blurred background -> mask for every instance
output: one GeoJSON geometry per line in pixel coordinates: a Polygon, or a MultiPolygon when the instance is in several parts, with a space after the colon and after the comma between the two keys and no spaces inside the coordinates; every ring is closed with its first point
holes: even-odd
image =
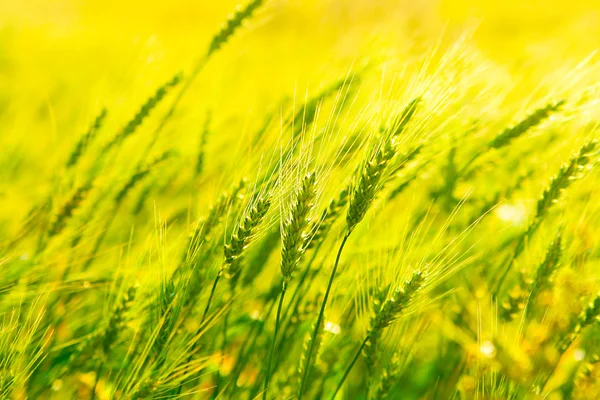
{"type": "MultiPolygon", "coordinates": [[[[431,55],[466,35],[467,50],[479,58],[478,63],[492,70],[496,83],[509,87],[513,96],[521,98],[544,86],[552,86],[600,45],[600,1],[542,1],[340,0],[271,0],[238,36],[214,57],[196,81],[178,110],[179,123],[172,124],[164,136],[169,140],[182,140],[191,129],[195,140],[207,110],[213,110],[218,124],[242,131],[254,114],[263,115],[280,101],[283,92],[291,96],[315,91],[334,77],[342,76],[354,65],[372,63],[383,66],[382,79],[394,79],[384,72],[386,63],[393,63],[401,69],[403,60],[431,55]]],[[[118,129],[156,88],[179,71],[188,72],[204,52],[211,37],[240,0],[198,1],[180,0],[160,1],[0,0],[0,147],[0,196],[19,202],[22,198],[31,199],[43,192],[40,176],[51,171],[50,166],[63,159],[70,146],[81,134],[102,107],[110,109],[109,131],[118,129]],[[19,192],[7,193],[3,183],[20,184],[19,192]]]]}

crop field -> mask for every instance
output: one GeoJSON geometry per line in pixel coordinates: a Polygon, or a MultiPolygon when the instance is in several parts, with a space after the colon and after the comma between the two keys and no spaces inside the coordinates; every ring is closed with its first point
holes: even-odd
{"type": "Polygon", "coordinates": [[[453,399],[600,399],[600,89],[600,4],[594,1],[376,0],[292,0],[154,1],[0,0],[0,399],[296,399],[300,400],[453,399]]]}

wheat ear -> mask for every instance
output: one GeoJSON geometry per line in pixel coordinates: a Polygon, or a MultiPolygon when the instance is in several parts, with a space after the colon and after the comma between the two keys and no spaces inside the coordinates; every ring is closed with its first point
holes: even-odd
{"type": "Polygon", "coordinates": [[[510,270],[513,260],[517,258],[523,250],[525,245],[526,239],[532,235],[537,229],[541,222],[548,212],[558,201],[563,191],[573,184],[576,180],[582,176],[582,172],[589,166],[593,166],[596,161],[594,158],[598,143],[595,139],[584,144],[579,150],[577,154],[570,159],[568,163],[562,166],[556,176],[551,179],[549,186],[545,189],[537,203],[536,209],[536,213],[532,222],[525,233],[521,235],[516,247],[513,255],[501,270],[502,272],[495,286],[494,295],[497,296],[507,275],[510,270]]]}
{"type": "Polygon", "coordinates": [[[239,263],[240,257],[251,241],[253,232],[261,222],[266,215],[270,207],[271,203],[270,197],[266,194],[259,197],[250,208],[246,210],[236,225],[230,238],[229,242],[224,245],[224,262],[213,282],[211,290],[202,318],[203,323],[208,313],[212,299],[221,276],[225,273],[231,278],[238,273],[240,268],[239,263]]]}
{"type": "Polygon", "coordinates": [[[103,108],[98,116],[97,116],[87,132],[81,137],[73,149],[65,165],[66,169],[75,166],[79,160],[88,148],[89,144],[93,141],[101,127],[106,117],[107,113],[106,108],[103,108]]]}
{"type": "Polygon", "coordinates": [[[376,345],[382,334],[384,329],[397,320],[411,303],[418,292],[424,286],[425,276],[420,270],[413,273],[410,279],[405,282],[403,286],[394,290],[393,294],[382,303],[381,302],[382,295],[376,297],[375,309],[376,311],[370,319],[370,326],[366,337],[349,365],[346,369],[331,398],[333,400],[338,393],[361,353],[363,353],[371,373],[377,361],[376,354],[376,345]]]}
{"type": "Polygon", "coordinates": [[[284,222],[282,230],[282,245],[280,269],[283,279],[282,287],[276,315],[275,328],[268,359],[263,392],[263,400],[267,400],[272,364],[278,335],[280,327],[282,307],[286,291],[293,274],[297,267],[309,241],[309,216],[314,206],[314,201],[316,194],[316,177],[314,173],[307,173],[302,180],[300,187],[297,192],[288,217],[284,222]]]}

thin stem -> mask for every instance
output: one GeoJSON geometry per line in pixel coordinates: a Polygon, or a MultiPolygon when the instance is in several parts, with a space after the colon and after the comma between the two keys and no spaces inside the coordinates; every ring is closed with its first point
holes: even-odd
{"type": "Polygon", "coordinates": [[[513,254],[503,268],[500,277],[495,286],[495,288],[492,293],[493,293],[494,297],[497,297],[510,270],[513,263],[521,254],[525,247],[526,240],[528,240],[532,234],[536,231],[539,225],[539,221],[535,221],[520,237],[518,241],[513,254]]]}
{"type": "Polygon", "coordinates": [[[310,372],[310,365],[313,355],[319,329],[323,318],[324,312],[336,273],[339,263],[340,257],[351,231],[348,231],[344,236],[340,245],[336,258],[334,266],[331,272],[330,276],[316,324],[311,336],[311,341],[304,368],[304,372],[302,378],[299,391],[298,400],[302,400],[306,383],[310,372]]]}
{"type": "Polygon", "coordinates": [[[270,351],[267,366],[265,378],[263,396],[262,395],[263,400],[267,400],[267,396],[270,379],[270,375],[273,358],[274,356],[277,338],[280,326],[282,308],[285,295],[287,289],[287,285],[285,281],[284,281],[281,292],[277,310],[274,333],[270,351]]]}
{"type": "Polygon", "coordinates": [[[370,338],[370,335],[368,335],[362,343],[348,367],[346,369],[331,398],[333,400],[334,400],[337,394],[342,387],[347,377],[351,371],[354,365],[358,359],[363,349],[370,338]]]}
{"type": "Polygon", "coordinates": [[[216,382],[214,390],[211,396],[211,399],[217,399],[219,396],[219,387],[221,383],[221,376],[222,378],[221,371],[223,366],[223,362],[225,355],[226,348],[227,342],[227,337],[228,321],[231,309],[229,309],[225,315],[223,325],[223,332],[222,330],[223,337],[221,349],[221,355],[219,363],[219,367],[216,373],[216,382]]]}
{"type": "MultiPolygon", "coordinates": [[[[315,249],[311,258],[307,264],[289,302],[289,304],[286,308],[282,320],[284,337],[287,337],[287,332],[291,325],[291,319],[297,311],[303,296],[298,296],[302,293],[306,293],[306,290],[302,291],[305,284],[310,273],[312,265],[321,246],[322,241],[315,249]]],[[[316,274],[312,274],[308,282],[309,286],[313,279],[315,278],[316,274]]],[[[279,352],[281,354],[280,349],[279,352]]]]}
{"type": "MultiPolygon", "coordinates": [[[[297,315],[301,301],[305,296],[301,296],[296,298],[296,304],[288,306],[286,315],[283,316],[280,329],[284,338],[294,334],[290,332],[294,327],[292,320],[297,315]]],[[[286,359],[286,357],[290,355],[290,352],[283,352],[282,350],[285,342],[280,342],[277,348],[278,358],[276,359],[280,362],[286,359]]],[[[309,284],[313,281],[316,274],[312,274],[311,279],[307,281],[309,284]]],[[[308,290],[304,290],[301,294],[306,294],[308,290]]]]}
{"type": "Polygon", "coordinates": [[[286,309],[284,317],[286,320],[290,311],[294,312],[294,308],[300,300],[298,296],[310,272],[313,263],[316,258],[321,247],[323,242],[320,242],[314,250],[311,257],[307,263],[302,275],[298,282],[298,284],[295,289],[290,301],[290,305],[286,309]],[[294,301],[298,298],[298,300],[295,305],[294,301]]]}
{"type": "Polygon", "coordinates": [[[218,275],[215,277],[207,303],[200,323],[201,324],[203,323],[207,315],[213,298],[219,281],[223,271],[219,271],[218,275]]]}
{"type": "MultiPolygon", "coordinates": [[[[199,345],[200,340],[198,338],[202,331],[208,327],[215,320],[216,316],[212,315],[207,322],[203,319],[199,327],[198,327],[194,336],[197,340],[192,343],[189,352],[189,356],[184,366],[184,371],[188,370],[192,361],[194,355],[199,345]]],[[[178,386],[177,394],[179,395],[181,392],[183,387],[186,382],[183,379],[178,386]]],[[[187,381],[190,382],[198,378],[193,378],[187,381]]]]}
{"type": "MultiPolygon", "coordinates": [[[[243,371],[256,344],[257,339],[261,334],[265,324],[264,322],[260,323],[256,322],[252,327],[250,332],[244,341],[238,353],[237,360],[232,377],[231,382],[233,382],[230,398],[233,398],[238,386],[234,383],[236,383],[241,372],[243,371]],[[256,326],[256,331],[253,330],[256,326]]],[[[269,304],[269,308],[265,314],[264,320],[267,321],[275,305],[274,299],[272,298],[268,300],[269,304]]]]}
{"type": "MultiPolygon", "coordinates": [[[[198,334],[202,328],[210,307],[217,286],[219,281],[222,274],[222,268],[217,275],[214,280],[208,300],[197,332],[198,334]]],[[[186,364],[190,364],[192,360],[195,349],[196,350],[198,342],[193,344],[193,345],[188,358],[186,364]]],[[[182,390],[183,382],[178,389],[180,391],[182,390]]]]}
{"type": "Polygon", "coordinates": [[[95,399],[95,394],[98,383],[100,379],[101,374],[102,374],[105,363],[101,362],[99,366],[98,367],[97,372],[92,390],[91,389],[91,394],[90,399],[93,400],[95,399]]]}

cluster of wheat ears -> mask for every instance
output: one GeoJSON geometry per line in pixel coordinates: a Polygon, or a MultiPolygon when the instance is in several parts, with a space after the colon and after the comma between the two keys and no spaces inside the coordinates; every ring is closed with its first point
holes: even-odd
{"type": "Polygon", "coordinates": [[[163,147],[160,138],[195,79],[234,36],[264,5],[262,0],[252,0],[228,18],[192,71],[178,74],[156,90],[117,134],[102,131],[111,109],[103,109],[58,165],[54,190],[34,203],[0,242],[0,398],[72,398],[415,399],[597,398],[600,394],[600,316],[598,223],[600,219],[597,166],[600,152],[590,93],[556,92],[534,105],[503,115],[482,113],[471,119],[461,110],[486,95],[459,70],[456,54],[441,58],[436,72],[422,67],[398,95],[366,94],[362,83],[378,69],[368,62],[327,84],[315,95],[277,105],[244,141],[241,158],[233,150],[209,173],[210,163],[216,159],[207,146],[218,131],[209,117],[200,129],[195,160],[183,159],[177,151],[163,147]],[[125,146],[143,126],[151,129],[132,169],[114,169],[125,146]]]}

